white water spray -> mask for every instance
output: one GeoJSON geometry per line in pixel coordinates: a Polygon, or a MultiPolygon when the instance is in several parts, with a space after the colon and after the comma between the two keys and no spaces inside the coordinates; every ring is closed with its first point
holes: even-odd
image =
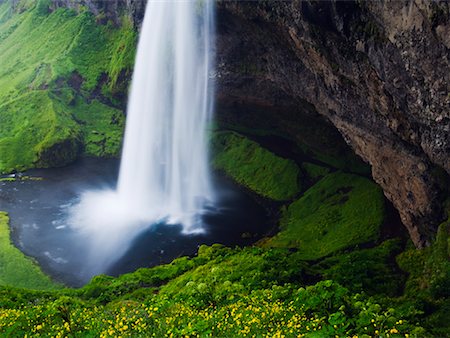
{"type": "Polygon", "coordinates": [[[140,36],[127,113],[127,122],[117,190],[87,192],[82,195],[80,203],[72,208],[70,224],[82,232],[92,249],[90,273],[98,273],[125,253],[131,240],[141,231],[153,223],[161,222],[182,225],[184,234],[202,231],[201,215],[207,203],[212,201],[213,197],[208,166],[208,160],[206,128],[210,120],[213,103],[212,84],[209,77],[212,65],[213,29],[214,25],[213,0],[149,0],[140,36]]]}
{"type": "Polygon", "coordinates": [[[151,210],[157,218],[168,216],[171,222],[183,224],[184,230],[190,232],[198,230],[200,226],[196,218],[204,203],[212,197],[207,159],[206,129],[210,116],[212,103],[209,77],[211,61],[210,56],[212,17],[212,1],[150,1],[147,9],[140,40],[129,102],[126,131],[118,187],[118,194],[132,205],[135,212],[142,213],[145,218],[151,210]]]}

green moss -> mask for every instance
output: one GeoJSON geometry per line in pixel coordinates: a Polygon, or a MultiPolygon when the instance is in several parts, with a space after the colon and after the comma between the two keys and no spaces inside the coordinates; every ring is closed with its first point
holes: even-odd
{"type": "Polygon", "coordinates": [[[293,161],[281,158],[263,148],[257,143],[248,139],[241,135],[233,132],[216,132],[213,137],[213,163],[215,168],[222,170],[229,176],[241,184],[265,197],[280,201],[292,199],[300,190],[299,179],[299,169],[293,161]]]}
{"type": "Polygon", "coordinates": [[[221,127],[248,135],[267,136],[274,136],[290,140],[296,148],[294,151],[301,157],[306,159],[310,158],[317,162],[322,162],[327,166],[348,172],[366,175],[370,173],[370,167],[359,158],[349,147],[335,128],[318,115],[314,107],[306,102],[301,102],[297,107],[285,107],[278,109],[271,109],[266,106],[250,106],[246,104],[241,106],[237,104],[230,107],[224,106],[217,107],[217,120],[221,127]]]}
{"type": "Polygon", "coordinates": [[[334,173],[328,175],[311,188],[299,199],[290,205],[284,212],[280,222],[281,232],[266,241],[261,245],[272,247],[285,247],[298,248],[305,259],[316,259],[340,250],[363,243],[376,241],[379,236],[379,231],[385,216],[385,206],[382,191],[376,184],[365,178],[350,174],[334,173]]]}
{"type": "Polygon", "coordinates": [[[330,169],[322,166],[311,163],[305,162],[302,165],[303,170],[305,170],[306,174],[313,180],[315,180],[323,177],[330,173],[330,169]]]}
{"type": "Polygon", "coordinates": [[[110,107],[94,99],[90,104],[85,104],[82,100],[78,100],[76,106],[72,108],[73,114],[77,121],[82,124],[83,136],[85,147],[85,154],[93,156],[111,157],[119,155],[125,119],[123,114],[120,110],[110,107]]]}
{"type": "Polygon", "coordinates": [[[111,107],[116,95],[121,95],[127,91],[126,85],[132,66],[137,35],[128,20],[124,20],[124,24],[117,28],[110,25],[101,26],[96,24],[94,16],[86,11],[78,14],[71,10],[60,8],[53,12],[48,9],[49,1],[20,1],[13,12],[9,1],[0,4],[0,95],[0,150],[2,154],[0,162],[0,172],[8,172],[37,166],[42,167],[62,165],[74,160],[84,147],[88,155],[107,156],[118,155],[123,127],[123,118],[118,109],[111,107]]]}
{"type": "Polygon", "coordinates": [[[30,289],[43,290],[59,289],[61,286],[51,281],[49,277],[43,273],[36,263],[26,256],[11,243],[10,236],[8,215],[4,212],[0,212],[0,285],[7,285],[17,287],[25,287],[30,289]]]}
{"type": "Polygon", "coordinates": [[[16,99],[0,105],[0,151],[2,155],[0,159],[0,172],[7,172],[16,169],[21,170],[33,165],[38,165],[42,167],[62,165],[74,160],[79,151],[81,140],[80,127],[73,120],[70,114],[57,103],[51,99],[46,91],[32,91],[20,96],[16,99]],[[62,148],[56,159],[53,153],[47,154],[46,149],[55,152],[58,147],[62,148]]]}

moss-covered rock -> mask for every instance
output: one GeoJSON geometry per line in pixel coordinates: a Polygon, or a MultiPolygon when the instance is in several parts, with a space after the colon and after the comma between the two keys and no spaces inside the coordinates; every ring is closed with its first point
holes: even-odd
{"type": "Polygon", "coordinates": [[[285,247],[298,248],[305,259],[317,259],[328,255],[336,251],[360,244],[378,240],[381,225],[385,216],[385,206],[382,191],[377,185],[368,179],[359,176],[338,172],[328,175],[311,188],[299,199],[293,203],[284,211],[280,223],[281,231],[275,236],[262,242],[261,245],[268,247],[285,247]]]}
{"type": "Polygon", "coordinates": [[[22,95],[11,101],[0,105],[0,172],[5,172],[24,169],[31,166],[38,165],[44,167],[62,165],[74,160],[80,151],[81,145],[81,133],[79,125],[73,120],[69,112],[63,110],[61,106],[53,102],[46,91],[32,91],[22,95]]]}
{"type": "Polygon", "coordinates": [[[301,189],[299,181],[299,168],[293,161],[279,157],[262,147],[257,143],[235,132],[216,132],[213,137],[213,164],[215,168],[223,171],[237,182],[263,196],[274,200],[281,201],[288,200],[294,197],[301,189]]]}

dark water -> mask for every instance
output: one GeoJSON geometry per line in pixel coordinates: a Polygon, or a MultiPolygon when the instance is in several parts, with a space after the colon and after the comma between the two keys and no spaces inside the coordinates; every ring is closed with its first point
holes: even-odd
{"type": "MultiPolygon", "coordinates": [[[[77,233],[66,224],[66,219],[69,208],[77,202],[80,192],[91,189],[110,188],[115,187],[119,162],[115,160],[84,159],[72,165],[63,168],[28,171],[27,175],[44,178],[41,180],[28,180],[9,182],[0,182],[0,210],[9,212],[13,241],[24,253],[35,258],[46,272],[56,279],[70,286],[81,286],[89,280],[82,272],[87,259],[77,233]]],[[[214,212],[204,216],[205,234],[182,235],[180,226],[152,225],[135,239],[127,252],[104,272],[113,275],[117,275],[133,271],[137,268],[152,266],[168,262],[179,256],[195,254],[199,245],[217,243],[228,245],[248,245],[264,235],[270,228],[266,210],[252,198],[228,180],[219,176],[214,176],[214,182],[220,197],[214,212]]]]}

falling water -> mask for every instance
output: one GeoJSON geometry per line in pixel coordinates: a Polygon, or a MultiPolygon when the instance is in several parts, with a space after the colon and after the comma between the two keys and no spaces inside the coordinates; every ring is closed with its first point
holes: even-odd
{"type": "Polygon", "coordinates": [[[207,161],[206,136],[206,126],[211,115],[212,99],[209,75],[211,69],[212,1],[149,1],[140,38],[129,103],[124,145],[118,185],[118,194],[132,206],[134,212],[141,213],[143,217],[168,217],[169,222],[182,224],[185,232],[191,232],[200,230],[198,215],[205,202],[211,199],[212,195],[207,161]]]}
{"type": "Polygon", "coordinates": [[[130,243],[140,232],[151,224],[160,223],[181,225],[184,233],[202,232],[201,214],[213,197],[208,166],[207,137],[207,125],[210,120],[213,103],[212,86],[209,76],[212,66],[213,20],[213,0],[199,0],[167,1],[149,0],[140,36],[128,107],[126,129],[117,190],[88,191],[82,194],[80,202],[71,209],[69,222],[83,237],[89,247],[88,274],[99,273],[125,253],[130,243]]]}

